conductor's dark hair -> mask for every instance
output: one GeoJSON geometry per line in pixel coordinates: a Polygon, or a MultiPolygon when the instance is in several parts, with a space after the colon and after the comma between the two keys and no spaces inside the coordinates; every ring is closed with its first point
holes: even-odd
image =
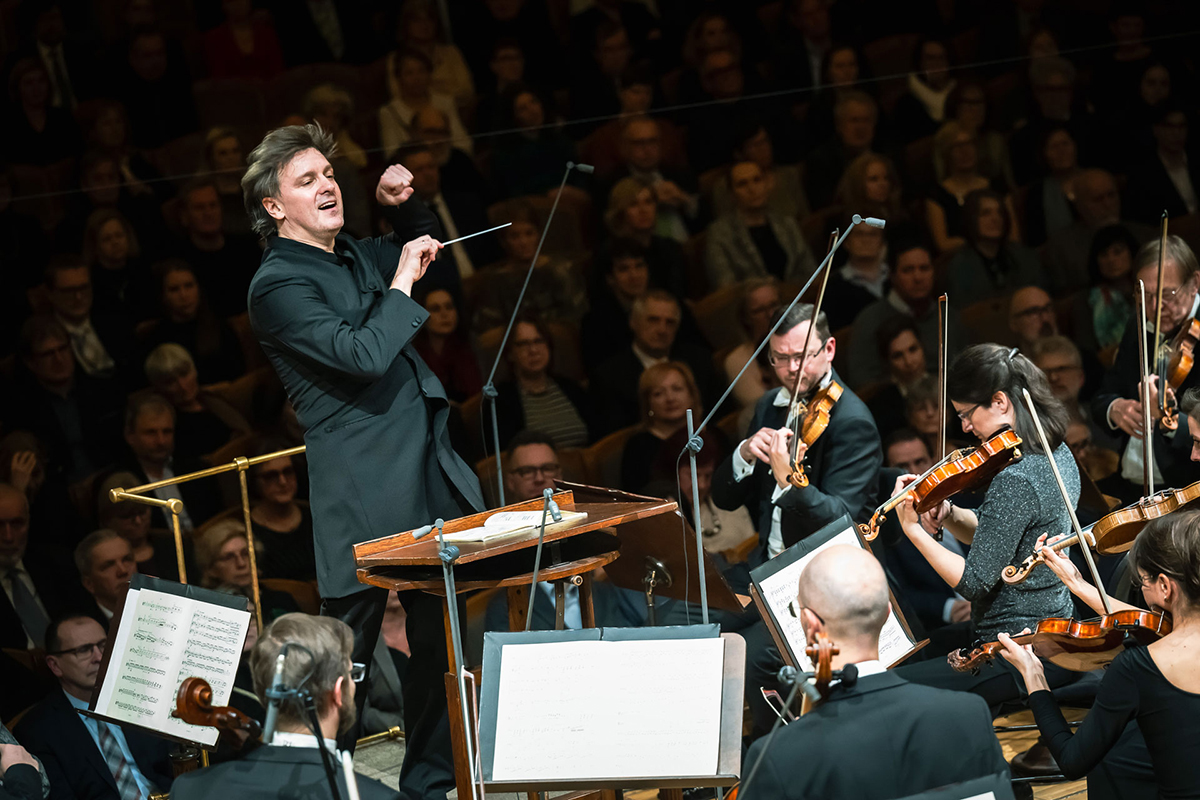
{"type": "Polygon", "coordinates": [[[1023,390],[1028,389],[1052,450],[1062,444],[1070,419],[1065,405],[1053,395],[1043,372],[1028,359],[1014,349],[995,344],[979,344],[966,349],[953,361],[947,376],[947,391],[950,400],[965,404],[989,405],[997,392],[1003,392],[1014,406],[1015,416],[1014,430],[1023,441],[1023,448],[1043,454],[1041,442],[1023,396],[1023,390]]]}
{"type": "Polygon", "coordinates": [[[1135,586],[1140,583],[1139,571],[1151,581],[1164,574],[1177,582],[1189,605],[1194,607],[1200,603],[1200,510],[1183,510],[1152,520],[1136,538],[1128,554],[1128,558],[1135,586]]]}
{"type": "MultiPolygon", "coordinates": [[[[782,318],[782,322],[772,335],[783,336],[799,325],[811,320],[814,308],[812,304],[804,303],[797,303],[789,309],[785,307],[781,308],[772,316],[771,323],[772,330],[782,318]]],[[[830,339],[831,333],[827,317],[823,310],[817,315],[816,326],[816,333],[822,345],[830,339]]]]}
{"type": "Polygon", "coordinates": [[[253,231],[265,238],[277,232],[276,222],[266,211],[261,202],[266,198],[278,195],[280,190],[279,175],[295,156],[309,149],[315,149],[328,159],[332,158],[336,151],[336,143],[333,137],[322,130],[318,123],[287,126],[270,131],[248,156],[248,168],[241,181],[245,205],[253,231]]]}

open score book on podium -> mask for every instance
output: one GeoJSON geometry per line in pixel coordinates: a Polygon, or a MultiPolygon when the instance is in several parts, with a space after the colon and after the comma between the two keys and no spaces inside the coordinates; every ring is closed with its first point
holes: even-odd
{"type": "Polygon", "coordinates": [[[219,734],[216,728],[192,725],[172,716],[179,687],[186,677],[201,677],[212,686],[214,707],[228,704],[251,618],[245,598],[137,575],[131,583],[94,700],[89,710],[97,716],[122,724],[131,724],[165,736],[212,748],[219,734]]]}
{"type": "Polygon", "coordinates": [[[610,641],[590,640],[504,645],[499,677],[494,750],[489,780],[495,782],[607,779],[625,776],[713,776],[717,771],[720,746],[724,640],[720,638],[689,638],[610,641]]]}

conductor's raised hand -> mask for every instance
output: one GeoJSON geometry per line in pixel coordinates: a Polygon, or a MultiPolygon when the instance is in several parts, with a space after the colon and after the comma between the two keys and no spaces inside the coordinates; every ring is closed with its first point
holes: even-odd
{"type": "Polygon", "coordinates": [[[436,258],[438,253],[442,248],[442,244],[428,235],[425,235],[406,243],[402,249],[397,270],[392,282],[392,288],[398,289],[411,296],[412,286],[423,277],[428,267],[436,258]]]}
{"type": "Polygon", "coordinates": [[[412,195],[414,190],[411,185],[413,177],[411,172],[402,165],[396,164],[387,168],[381,177],[376,189],[376,198],[379,203],[385,205],[400,205],[412,195]]]}

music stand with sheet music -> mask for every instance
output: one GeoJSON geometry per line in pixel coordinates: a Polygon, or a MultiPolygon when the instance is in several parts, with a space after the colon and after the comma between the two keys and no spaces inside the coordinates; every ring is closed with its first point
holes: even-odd
{"type": "MultiPolygon", "coordinates": [[[[855,544],[869,551],[869,546],[847,514],[788,548],[779,555],[751,571],[751,596],[759,610],[785,663],[803,671],[812,671],[812,665],[805,653],[806,641],[801,621],[793,612],[792,602],[796,598],[799,578],[805,566],[818,551],[836,544],[855,544]]],[[[917,641],[889,586],[891,609],[880,638],[880,661],[890,670],[927,644],[928,640],[917,641]]]]}

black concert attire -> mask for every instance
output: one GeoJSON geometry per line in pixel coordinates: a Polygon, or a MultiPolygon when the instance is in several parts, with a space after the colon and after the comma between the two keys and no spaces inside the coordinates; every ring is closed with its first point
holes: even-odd
{"type": "MultiPolygon", "coordinates": [[[[395,231],[391,235],[362,240],[340,234],[331,252],[273,234],[250,288],[249,313],[253,330],[284,385],[305,431],[318,584],[323,601],[322,613],[345,620],[355,632],[354,661],[369,663],[379,634],[387,593],[358,583],[352,545],[484,509],[478,479],[452,448],[448,433],[449,403],[442,385],[411,345],[429,313],[403,291],[389,289],[405,242],[426,234],[440,234],[436,219],[416,197],[401,205],[383,207],[395,231]]],[[[413,797],[441,797],[454,783],[443,675],[448,665],[440,599],[416,592],[400,596],[408,615],[408,634],[413,653],[404,687],[407,752],[399,784],[413,797]]]]}
{"type": "MultiPolygon", "coordinates": [[[[237,761],[230,761],[181,775],[170,788],[173,800],[226,800],[234,797],[247,800],[266,800],[329,797],[329,785],[319,752],[315,747],[260,746],[237,761]]],[[[360,796],[366,800],[396,800],[407,796],[389,788],[379,781],[358,774],[356,781],[360,796]]],[[[339,762],[336,778],[340,797],[348,797],[348,791],[339,762]]]]}

